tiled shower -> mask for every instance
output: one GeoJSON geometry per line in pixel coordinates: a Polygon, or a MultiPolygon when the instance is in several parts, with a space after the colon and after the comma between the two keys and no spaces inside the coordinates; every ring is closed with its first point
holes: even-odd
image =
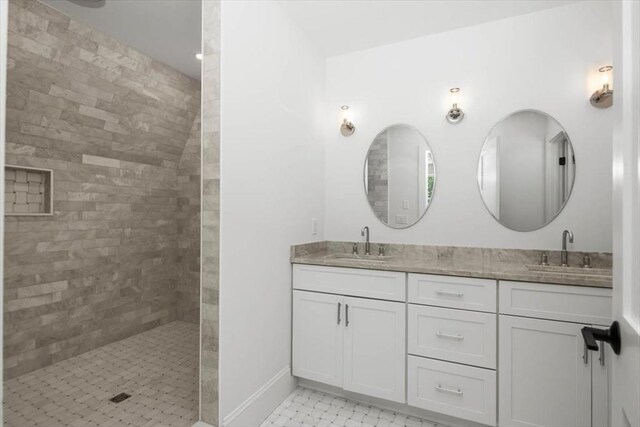
{"type": "MultiPolygon", "coordinates": [[[[4,382],[30,377],[36,379],[63,362],[174,322],[187,324],[195,362],[199,355],[201,211],[201,82],[188,76],[36,0],[11,0],[9,6],[9,30],[5,183],[4,312],[4,382]]],[[[209,233],[205,236],[210,242],[217,240],[217,180],[214,175],[204,190],[209,202],[209,233]]],[[[194,366],[191,378],[197,402],[199,366],[194,366]]],[[[206,149],[217,151],[219,134],[212,132],[206,149]]],[[[207,297],[217,305],[217,283],[211,282],[207,297]]],[[[208,109],[214,111],[219,92],[212,91],[208,109]]],[[[219,157],[215,154],[206,161],[210,171],[219,157]]],[[[208,75],[219,82],[219,70],[208,75]]],[[[205,344],[211,348],[216,352],[217,344],[205,344]]],[[[206,328],[212,335],[215,325],[206,328]]],[[[217,250],[212,261],[217,263],[217,250]]]]}

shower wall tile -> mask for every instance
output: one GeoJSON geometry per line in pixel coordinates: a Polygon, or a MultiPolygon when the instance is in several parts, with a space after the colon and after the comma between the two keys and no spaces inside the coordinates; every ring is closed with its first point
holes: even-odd
{"type": "Polygon", "coordinates": [[[185,178],[199,180],[190,156],[197,142],[190,136],[200,107],[200,83],[34,0],[10,0],[8,65],[6,163],[54,170],[53,217],[7,217],[5,230],[4,375],[8,379],[177,319],[177,294],[182,291],[191,305],[194,301],[193,274],[184,275],[182,271],[195,272],[191,259],[185,271],[180,264],[197,249],[191,215],[198,210],[192,191],[188,197],[188,210],[180,202],[185,178]],[[188,275],[190,280],[184,287],[180,281],[188,275]]]}
{"type": "Polygon", "coordinates": [[[219,381],[218,365],[219,357],[219,298],[220,188],[220,85],[221,81],[220,66],[220,0],[204,0],[203,5],[203,69],[202,148],[202,261],[201,278],[202,282],[201,325],[201,354],[200,365],[201,395],[200,420],[215,426],[219,425],[219,395],[218,391],[219,381]]]}
{"type": "Polygon", "coordinates": [[[200,318],[200,248],[201,170],[201,140],[200,136],[201,128],[200,116],[197,116],[178,165],[178,186],[179,190],[177,219],[178,225],[178,266],[177,297],[177,319],[199,324],[200,318]]]}

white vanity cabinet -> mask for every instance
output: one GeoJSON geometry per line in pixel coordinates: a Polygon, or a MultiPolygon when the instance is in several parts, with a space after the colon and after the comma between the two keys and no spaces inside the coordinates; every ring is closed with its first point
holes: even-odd
{"type": "Polygon", "coordinates": [[[500,381],[500,425],[509,426],[541,426],[574,427],[591,425],[591,364],[583,362],[584,344],[581,334],[582,324],[505,316],[501,316],[499,329],[500,343],[499,351],[500,381]]]}
{"type": "Polygon", "coordinates": [[[406,315],[406,302],[390,301],[359,297],[367,293],[367,276],[374,285],[373,296],[383,295],[393,298],[405,298],[404,273],[384,272],[316,266],[294,265],[293,317],[293,375],[339,387],[346,390],[401,403],[405,403],[406,315]],[[403,284],[400,290],[397,285],[399,279],[403,284]],[[343,292],[341,295],[327,292],[343,292]]]}
{"type": "Polygon", "coordinates": [[[497,395],[496,375],[497,321],[496,307],[497,285],[496,280],[417,274],[408,274],[409,311],[408,316],[408,403],[412,406],[488,425],[496,425],[497,415],[496,407],[497,395]]]}
{"type": "Polygon", "coordinates": [[[293,264],[293,375],[360,394],[400,403],[409,411],[417,408],[489,426],[602,427],[609,425],[609,402],[610,378],[608,364],[613,355],[606,343],[603,352],[586,352],[581,330],[585,326],[607,328],[611,321],[611,289],[522,282],[324,266],[293,264]]]}
{"type": "Polygon", "coordinates": [[[499,348],[498,352],[499,378],[499,426],[563,426],[572,427],[608,424],[608,376],[606,364],[600,365],[598,353],[586,352],[581,330],[585,326],[592,326],[595,319],[602,328],[610,323],[611,290],[603,289],[516,282],[500,282],[499,348]]]}
{"type": "Polygon", "coordinates": [[[405,402],[405,304],[401,303],[360,298],[345,297],[345,315],[344,334],[343,389],[398,402],[405,402]]]}
{"type": "Polygon", "coordinates": [[[312,292],[293,290],[293,365],[293,375],[331,385],[341,387],[343,380],[343,362],[344,330],[341,317],[342,313],[343,297],[335,295],[312,292]]]}

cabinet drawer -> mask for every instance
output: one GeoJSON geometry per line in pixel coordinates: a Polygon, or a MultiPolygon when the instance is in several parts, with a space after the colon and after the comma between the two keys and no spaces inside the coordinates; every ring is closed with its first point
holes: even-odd
{"type": "Polygon", "coordinates": [[[409,302],[419,304],[489,312],[496,312],[496,280],[418,274],[409,274],[408,281],[409,302]]]}
{"type": "Polygon", "coordinates": [[[496,333],[496,314],[474,312],[426,306],[409,305],[408,324],[408,353],[415,355],[428,357],[494,369],[496,366],[496,348],[497,344],[496,333]]]}
{"type": "Polygon", "coordinates": [[[406,301],[405,282],[406,273],[372,270],[332,267],[296,264],[293,267],[293,288],[298,289],[345,295],[404,302],[406,301]]]}
{"type": "Polygon", "coordinates": [[[610,325],[612,316],[612,293],[611,289],[559,285],[520,282],[500,281],[499,291],[500,313],[518,316],[583,323],[602,325],[610,325]]]}
{"type": "Polygon", "coordinates": [[[496,375],[495,371],[461,365],[412,356],[408,357],[408,405],[484,424],[496,426],[496,375]]]}

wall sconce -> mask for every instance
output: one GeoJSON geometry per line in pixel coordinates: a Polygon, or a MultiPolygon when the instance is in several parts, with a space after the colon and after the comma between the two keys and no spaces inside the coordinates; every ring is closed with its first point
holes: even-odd
{"type": "Polygon", "coordinates": [[[351,136],[355,131],[355,125],[352,123],[351,118],[349,111],[349,106],[344,105],[341,106],[342,118],[342,122],[340,128],[341,134],[344,136],[351,136]]]}
{"type": "Polygon", "coordinates": [[[462,110],[458,106],[458,101],[460,89],[458,88],[450,88],[450,99],[452,104],[452,108],[447,112],[446,117],[447,121],[452,124],[456,124],[460,122],[464,118],[464,114],[462,110]]]}
{"type": "Polygon", "coordinates": [[[607,108],[611,106],[613,102],[613,91],[610,87],[611,78],[611,74],[613,67],[610,65],[599,68],[602,78],[602,88],[593,93],[590,99],[591,105],[597,108],[607,108]]]}

